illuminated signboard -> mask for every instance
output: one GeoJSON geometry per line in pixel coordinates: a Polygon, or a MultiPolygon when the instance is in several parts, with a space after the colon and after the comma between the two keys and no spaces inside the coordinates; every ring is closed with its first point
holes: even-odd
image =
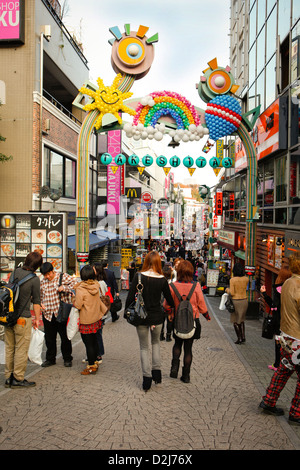
{"type": "Polygon", "coordinates": [[[16,1],[12,0],[0,0],[0,45],[9,44],[9,43],[18,44],[24,44],[25,39],[24,38],[25,34],[24,27],[25,22],[24,19],[25,4],[25,0],[20,0],[16,1]]]}
{"type": "MultiPolygon", "coordinates": [[[[257,160],[259,160],[278,150],[287,148],[287,97],[280,97],[272,103],[258,118],[254,127],[250,134],[257,154],[257,160]]],[[[240,138],[236,139],[235,170],[237,172],[247,167],[247,159],[244,147],[240,138]]]]}

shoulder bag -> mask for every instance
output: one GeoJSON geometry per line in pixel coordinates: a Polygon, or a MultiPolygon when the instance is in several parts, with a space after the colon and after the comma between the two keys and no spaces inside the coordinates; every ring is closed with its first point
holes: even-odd
{"type": "Polygon", "coordinates": [[[233,303],[232,298],[230,294],[228,294],[228,298],[225,302],[225,306],[229,313],[233,313],[235,312],[235,308],[233,303]]]}
{"type": "Polygon", "coordinates": [[[277,309],[271,308],[270,313],[264,318],[263,322],[262,333],[262,337],[268,339],[273,339],[275,329],[274,328],[274,319],[273,314],[274,310],[278,310],[277,309]]]}
{"type": "MultiPolygon", "coordinates": [[[[72,310],[73,305],[65,302],[61,300],[61,292],[59,292],[60,303],[58,313],[56,320],[59,323],[67,323],[70,314],[71,308],[72,310]]],[[[59,286],[63,285],[62,284],[62,281],[63,273],[60,274],[59,286]]]]}
{"type": "Polygon", "coordinates": [[[110,310],[111,305],[111,301],[109,296],[105,294],[103,294],[101,290],[101,286],[99,285],[100,300],[104,303],[105,307],[107,308],[106,313],[110,310]]]}
{"type": "Polygon", "coordinates": [[[147,313],[146,311],[142,294],[143,289],[143,285],[141,282],[141,273],[138,273],[138,282],[136,288],[137,290],[135,300],[127,308],[124,313],[124,317],[128,323],[134,326],[139,326],[147,317],[147,313]]]}

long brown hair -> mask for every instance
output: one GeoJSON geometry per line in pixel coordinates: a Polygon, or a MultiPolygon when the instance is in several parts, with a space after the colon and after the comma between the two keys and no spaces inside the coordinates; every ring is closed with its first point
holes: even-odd
{"type": "Polygon", "coordinates": [[[157,273],[162,275],[162,270],[161,259],[157,251],[150,251],[146,256],[142,267],[141,272],[147,271],[151,269],[157,273]]]}
{"type": "Polygon", "coordinates": [[[282,267],[279,272],[277,277],[275,281],[275,285],[282,284],[290,277],[292,276],[292,273],[288,267],[282,267]]]}
{"type": "Polygon", "coordinates": [[[177,280],[183,282],[191,282],[193,281],[194,269],[192,263],[186,260],[182,260],[179,264],[177,271],[177,280]]]}

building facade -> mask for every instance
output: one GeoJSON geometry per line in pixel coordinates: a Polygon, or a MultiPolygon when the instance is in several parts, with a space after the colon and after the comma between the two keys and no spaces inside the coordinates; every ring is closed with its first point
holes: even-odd
{"type": "MultiPolygon", "coordinates": [[[[299,250],[300,230],[300,147],[299,135],[300,55],[299,43],[300,31],[300,2],[296,0],[231,0],[231,43],[230,47],[231,67],[239,85],[238,96],[241,101],[243,114],[260,106],[259,116],[251,133],[252,140],[256,151],[258,165],[257,184],[257,203],[259,208],[257,214],[256,273],[261,283],[266,284],[269,293],[282,265],[287,264],[287,258],[295,250],[299,250]]],[[[246,184],[247,161],[242,142],[238,137],[235,141],[235,167],[226,171],[223,187],[224,212],[223,227],[219,241],[220,246],[231,250],[233,263],[237,261],[245,262],[245,230],[246,204],[249,189],[246,184]]]]}

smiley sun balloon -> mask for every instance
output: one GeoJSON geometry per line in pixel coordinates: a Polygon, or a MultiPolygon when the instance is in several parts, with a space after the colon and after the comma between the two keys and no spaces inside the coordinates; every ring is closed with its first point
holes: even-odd
{"type": "Polygon", "coordinates": [[[93,103],[86,104],[83,108],[86,111],[91,111],[95,109],[99,110],[100,114],[95,124],[95,128],[98,130],[101,126],[103,116],[108,113],[114,114],[120,124],[122,124],[122,120],[118,112],[124,112],[133,116],[137,113],[132,109],[123,104],[123,100],[130,97],[134,94],[130,92],[123,93],[118,87],[119,84],[122,78],[122,74],[118,74],[115,78],[111,86],[105,86],[102,79],[98,78],[97,82],[99,87],[98,90],[94,91],[85,87],[80,88],[80,92],[89,96],[95,99],[93,103]]]}

